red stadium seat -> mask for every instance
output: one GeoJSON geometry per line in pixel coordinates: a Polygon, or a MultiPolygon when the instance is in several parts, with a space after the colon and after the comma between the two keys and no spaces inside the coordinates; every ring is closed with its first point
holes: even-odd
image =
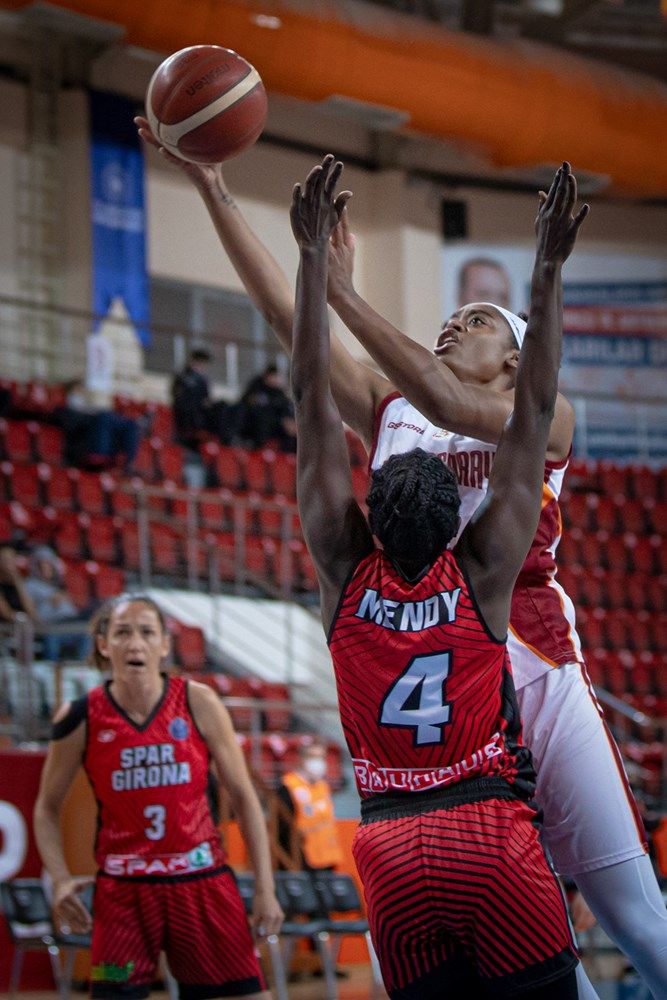
{"type": "Polygon", "coordinates": [[[32,531],[35,521],[34,515],[24,505],[17,501],[0,503],[0,524],[5,523],[11,525],[14,530],[13,534],[27,535],[32,531]]]}
{"type": "Polygon", "coordinates": [[[607,605],[612,608],[622,608],[627,607],[631,600],[629,585],[632,576],[623,570],[608,570],[604,577],[604,586],[606,591],[607,601],[607,605]]]}
{"type": "Polygon", "coordinates": [[[563,532],[560,539],[557,550],[557,561],[559,568],[563,566],[575,564],[580,566],[582,557],[581,550],[582,532],[578,529],[571,528],[563,532]]]}
{"type": "Polygon", "coordinates": [[[37,465],[16,465],[5,461],[2,465],[2,474],[6,484],[4,488],[8,493],[8,499],[17,501],[30,508],[38,508],[43,501],[42,484],[37,465]]]}
{"type": "Polygon", "coordinates": [[[606,495],[588,494],[587,499],[591,515],[591,528],[594,530],[604,530],[612,534],[616,532],[620,526],[619,515],[619,506],[616,499],[606,495]]]}
{"type": "Polygon", "coordinates": [[[158,438],[153,437],[152,442],[155,454],[157,470],[159,478],[171,480],[180,485],[183,481],[183,450],[181,446],[177,444],[164,443],[158,438]]]}
{"type": "Polygon", "coordinates": [[[38,461],[44,462],[53,465],[59,465],[62,458],[64,439],[64,435],[61,429],[55,426],[41,423],[43,424],[35,424],[34,443],[35,455],[38,461]]]}
{"type": "Polygon", "coordinates": [[[137,503],[136,494],[130,489],[123,488],[128,484],[124,484],[124,486],[119,486],[112,491],[109,495],[109,500],[112,514],[120,516],[125,519],[131,520],[135,520],[137,516],[137,503]]]}
{"type": "Polygon", "coordinates": [[[657,500],[661,499],[659,492],[659,481],[656,472],[650,468],[644,465],[632,465],[628,467],[629,495],[637,499],[642,500],[652,499],[657,500]]]}
{"type": "Polygon", "coordinates": [[[594,462],[573,457],[569,463],[566,482],[573,490],[582,490],[587,491],[599,489],[598,474],[598,465],[594,462]]]}
{"type": "Polygon", "coordinates": [[[50,466],[42,463],[38,467],[38,473],[42,482],[45,500],[50,505],[59,510],[73,511],[75,505],[74,498],[74,481],[72,475],[73,470],[78,476],[78,470],[50,466]]]}
{"type": "Polygon", "coordinates": [[[592,684],[596,687],[604,687],[604,675],[606,667],[608,652],[605,648],[593,648],[588,650],[586,657],[586,670],[590,679],[592,684]]]}
{"type": "Polygon", "coordinates": [[[87,514],[79,514],[68,512],[61,512],[58,530],[56,537],[56,543],[58,554],[63,558],[69,560],[79,560],[86,559],[88,555],[86,544],[85,532],[88,526],[90,519],[87,514]]]}
{"type": "Polygon", "coordinates": [[[633,536],[626,536],[631,550],[632,565],[636,571],[648,573],[659,573],[664,567],[664,562],[661,568],[659,554],[661,543],[660,537],[656,535],[639,537],[633,536]]]}
{"type": "Polygon", "coordinates": [[[86,566],[84,562],[79,561],[75,562],[67,560],[65,564],[64,580],[66,589],[73,602],[78,608],[83,609],[90,601],[92,595],[90,577],[86,570],[86,566]]]}
{"type": "Polygon", "coordinates": [[[629,532],[640,535],[647,531],[651,522],[647,509],[643,501],[636,499],[615,498],[618,506],[618,524],[621,531],[629,532]]]}
{"type": "Polygon", "coordinates": [[[296,501],[296,457],[291,454],[276,453],[276,460],[273,467],[273,488],[275,493],[281,495],[290,501],[296,501]]]}
{"type": "Polygon", "coordinates": [[[603,461],[598,464],[598,481],[600,493],[610,496],[621,494],[625,496],[630,496],[629,477],[627,468],[621,467],[605,461],[603,461]]]}
{"type": "Polygon", "coordinates": [[[245,454],[242,449],[230,446],[220,445],[214,442],[207,442],[202,447],[204,462],[212,466],[220,486],[236,491],[244,488],[244,476],[245,454]]]}
{"type": "MultiPolygon", "coordinates": [[[[607,532],[597,532],[593,534],[584,534],[581,539],[580,556],[582,565],[588,569],[592,569],[609,566],[609,547],[617,540],[609,537],[607,532]]],[[[621,549],[625,559],[625,551],[621,540],[621,549]]]]}
{"type": "Polygon", "coordinates": [[[591,505],[588,500],[591,494],[578,492],[571,494],[567,502],[561,505],[564,523],[569,528],[576,527],[584,531],[590,531],[593,527],[593,520],[591,514],[591,505]]]}
{"type": "Polygon", "coordinates": [[[1,457],[15,463],[25,463],[30,462],[34,459],[32,444],[31,423],[24,421],[8,421],[0,418],[0,443],[3,453],[1,457]]]}
{"type": "Polygon", "coordinates": [[[126,569],[133,571],[139,570],[140,566],[140,554],[139,531],[136,523],[129,522],[124,525],[121,535],[121,543],[123,555],[123,564],[126,569]]]}
{"type": "Polygon", "coordinates": [[[604,570],[597,568],[591,568],[581,574],[578,593],[580,602],[588,607],[605,607],[607,603],[607,593],[604,581],[604,570]]]}
{"type": "Polygon", "coordinates": [[[629,620],[628,613],[622,609],[615,609],[607,614],[604,623],[608,647],[615,650],[628,649],[633,648],[632,635],[629,628],[629,620]]]}
{"type": "Polygon", "coordinates": [[[144,439],[140,443],[133,464],[137,472],[148,481],[154,480],[157,476],[157,470],[154,450],[151,441],[144,439]]]}
{"type": "Polygon", "coordinates": [[[663,501],[658,501],[653,504],[646,505],[646,509],[648,522],[648,527],[650,531],[663,535],[667,534],[667,502],[663,501]]]}
{"type": "Polygon", "coordinates": [[[267,708],[263,711],[265,728],[274,732],[286,731],[289,727],[291,719],[289,688],[285,684],[274,682],[258,681],[254,686],[256,695],[264,701],[277,701],[286,703],[284,708],[267,708]]]}
{"type": "Polygon", "coordinates": [[[103,477],[101,474],[93,472],[80,472],[78,476],[74,481],[75,491],[75,500],[80,510],[90,514],[104,514],[109,512],[108,494],[111,484],[115,485],[113,479],[108,476],[103,477]]]}
{"type": "Polygon", "coordinates": [[[633,566],[632,553],[633,536],[623,536],[617,535],[608,538],[604,547],[604,565],[610,569],[623,572],[627,572],[631,571],[633,566]]]}
{"type": "Polygon", "coordinates": [[[164,441],[170,440],[173,434],[173,427],[171,410],[168,406],[158,403],[149,405],[149,412],[152,419],[151,428],[151,433],[155,436],[160,438],[164,441]]]}
{"type": "Polygon", "coordinates": [[[116,563],[119,555],[118,532],[122,530],[122,522],[109,515],[98,515],[90,518],[87,531],[88,551],[93,560],[104,563],[116,563]]]}
{"type": "Polygon", "coordinates": [[[125,575],[122,570],[114,567],[93,562],[86,562],[86,568],[92,587],[94,597],[98,600],[104,600],[121,594],[125,587],[125,575]]]}
{"type": "Polygon", "coordinates": [[[203,631],[198,627],[185,624],[179,621],[172,629],[174,644],[174,655],[177,662],[185,671],[199,671],[204,668],[206,660],[206,641],[203,631]]]}
{"type": "Polygon", "coordinates": [[[179,540],[173,529],[167,525],[151,523],[149,531],[152,570],[168,574],[175,574],[179,572],[181,564],[179,540]]]}
{"type": "Polygon", "coordinates": [[[247,452],[244,470],[245,476],[245,486],[247,490],[262,495],[270,495],[273,491],[273,483],[272,468],[276,461],[276,456],[274,452],[268,449],[247,452]]]}

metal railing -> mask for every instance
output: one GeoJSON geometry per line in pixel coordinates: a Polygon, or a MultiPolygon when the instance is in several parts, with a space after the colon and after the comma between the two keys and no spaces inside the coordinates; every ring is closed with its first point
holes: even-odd
{"type": "MultiPolygon", "coordinates": [[[[188,348],[195,340],[206,343],[218,358],[220,366],[213,373],[217,391],[228,399],[239,392],[239,371],[257,371],[258,336],[221,337],[213,331],[199,331],[196,335],[190,330],[163,324],[152,324],[147,328],[155,346],[154,352],[139,348],[134,325],[126,318],[101,316],[85,310],[51,306],[14,296],[0,295],[0,353],[3,359],[3,377],[26,381],[37,378],[49,381],[63,381],[84,373],[86,366],[86,344],[88,335],[103,322],[114,343],[115,361],[113,392],[118,395],[163,401],[168,399],[169,357],[173,362],[172,372],[182,367],[188,348]],[[57,335],[36,341],[31,332],[39,321],[47,322],[57,335]]],[[[580,458],[601,457],[658,464],[667,462],[667,400],[645,397],[639,384],[636,397],[574,392],[567,393],[576,410],[574,453],[580,458]]],[[[276,356],[272,342],[268,339],[260,351],[267,358],[276,356]]]]}

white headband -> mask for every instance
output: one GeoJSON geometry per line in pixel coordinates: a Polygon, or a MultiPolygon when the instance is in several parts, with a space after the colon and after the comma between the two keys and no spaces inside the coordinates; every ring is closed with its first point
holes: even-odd
{"type": "Polygon", "coordinates": [[[484,302],[480,304],[491,306],[501,313],[508,323],[512,333],[519,348],[521,348],[525,334],[527,323],[517,315],[502,307],[493,303],[484,302]]]}

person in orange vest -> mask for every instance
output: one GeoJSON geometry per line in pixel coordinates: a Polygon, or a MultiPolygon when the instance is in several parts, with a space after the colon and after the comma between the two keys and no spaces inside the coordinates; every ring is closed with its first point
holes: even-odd
{"type": "Polygon", "coordinates": [[[291,822],[283,818],[279,821],[278,834],[280,845],[287,854],[293,854],[296,846],[299,856],[299,868],[306,870],[332,870],[343,861],[336,824],[331,790],[326,778],[326,749],[322,744],[315,742],[301,747],[299,766],[293,771],[285,774],[278,789],[278,796],[291,817],[291,822]]]}

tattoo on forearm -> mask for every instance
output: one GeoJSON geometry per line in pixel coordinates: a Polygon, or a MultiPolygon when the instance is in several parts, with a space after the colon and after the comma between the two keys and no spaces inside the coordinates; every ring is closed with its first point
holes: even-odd
{"type": "Polygon", "coordinates": [[[226,205],[232,208],[236,208],[235,202],[229,194],[223,190],[219,190],[219,196],[221,201],[226,205]]]}

